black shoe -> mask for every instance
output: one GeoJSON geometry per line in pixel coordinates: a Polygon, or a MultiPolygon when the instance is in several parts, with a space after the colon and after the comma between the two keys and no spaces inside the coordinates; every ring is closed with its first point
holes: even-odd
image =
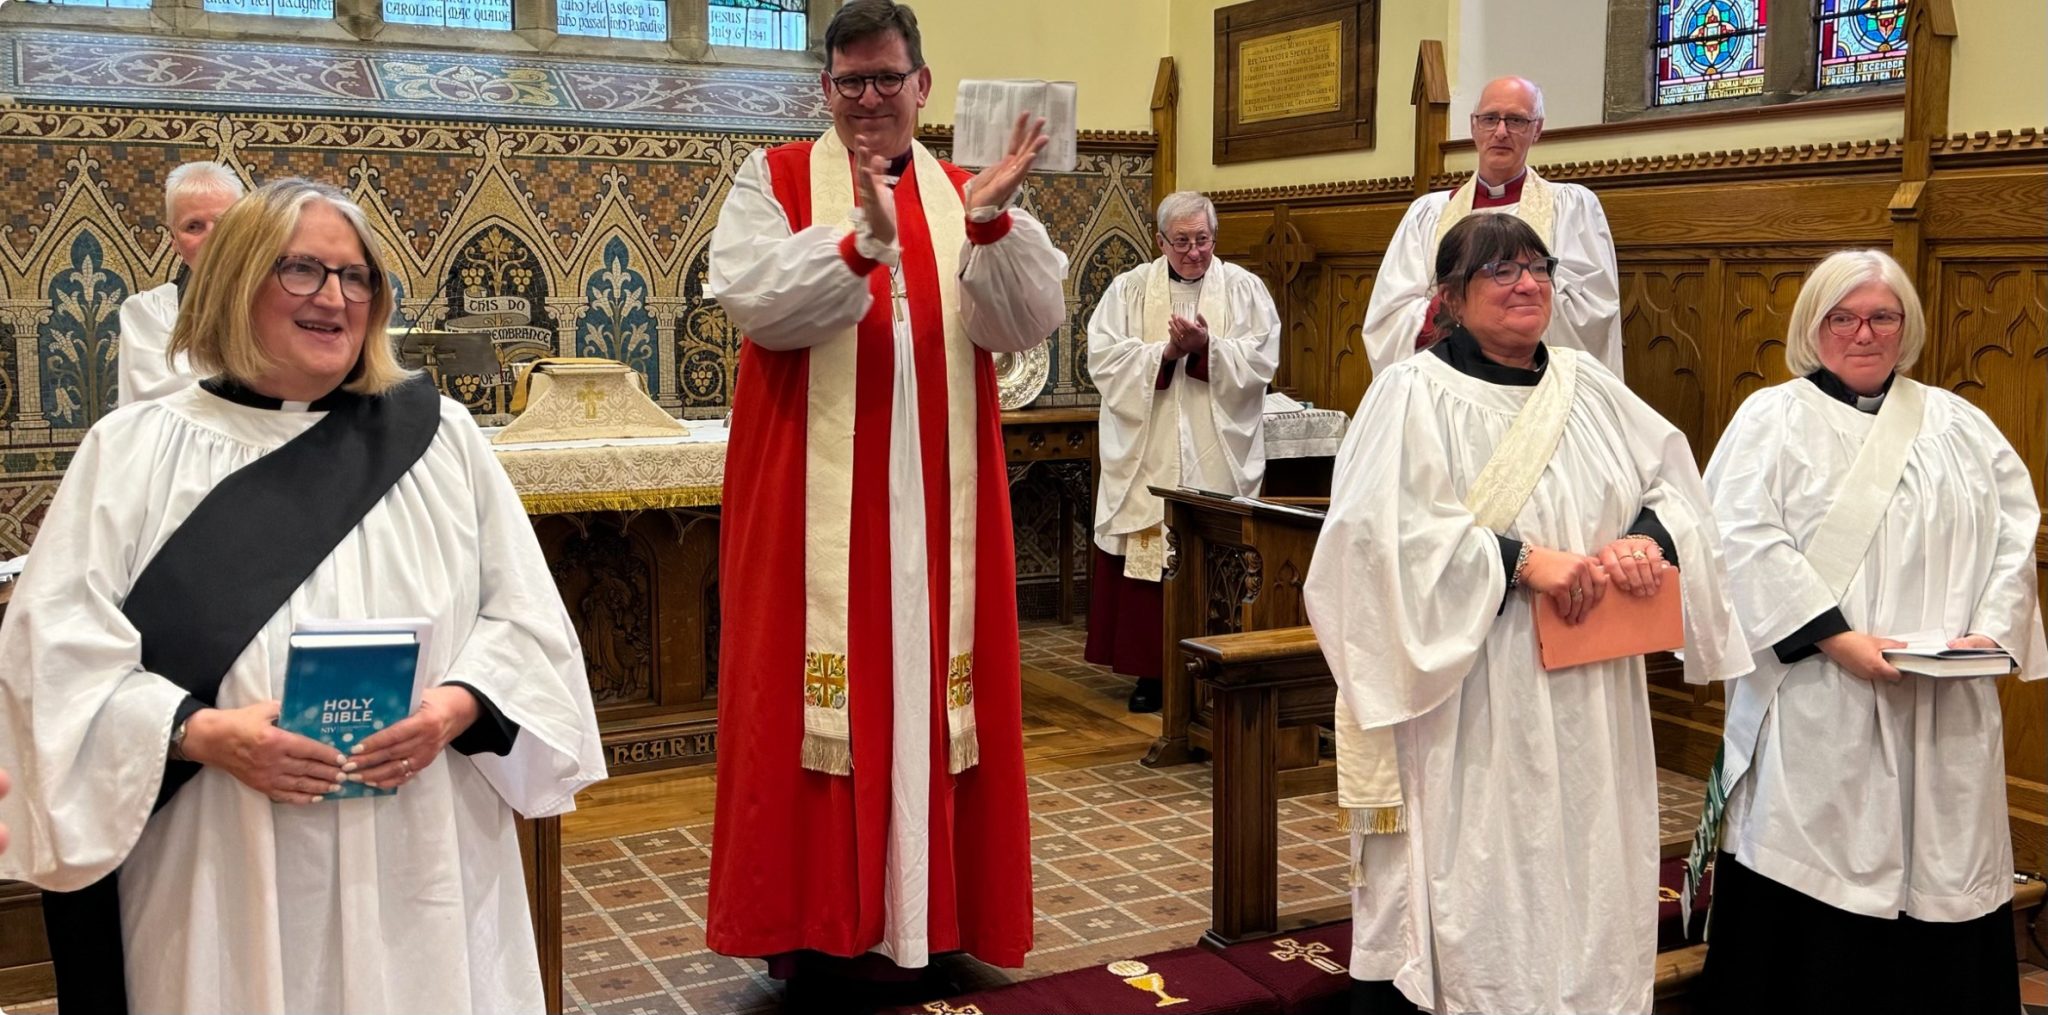
{"type": "Polygon", "coordinates": [[[1160,711],[1162,704],[1161,680],[1157,678],[1140,678],[1136,682],[1135,686],[1128,700],[1128,710],[1133,713],[1151,713],[1160,711]]]}

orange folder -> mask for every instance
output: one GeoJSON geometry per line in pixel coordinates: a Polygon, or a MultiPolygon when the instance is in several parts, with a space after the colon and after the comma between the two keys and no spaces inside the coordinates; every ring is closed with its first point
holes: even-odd
{"type": "Polygon", "coordinates": [[[1664,571],[1657,594],[1639,598],[1611,585],[1600,603],[1577,625],[1567,625],[1549,596],[1540,596],[1534,611],[1542,665],[1548,671],[1624,657],[1681,649],[1684,643],[1680,581],[1676,569],[1664,571]]]}

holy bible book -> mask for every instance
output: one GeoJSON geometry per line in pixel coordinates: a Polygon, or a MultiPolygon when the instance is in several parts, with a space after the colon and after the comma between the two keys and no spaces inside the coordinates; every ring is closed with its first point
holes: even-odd
{"type": "MultiPolygon", "coordinates": [[[[316,631],[303,625],[290,637],[285,687],[279,726],[328,745],[345,755],[361,740],[411,714],[427,622],[418,620],[369,620],[346,624],[322,623],[316,631]]],[[[380,789],[352,780],[325,797],[331,799],[393,794],[397,788],[380,789]]]]}
{"type": "Polygon", "coordinates": [[[1589,663],[1683,648],[1684,640],[1681,588],[1675,569],[1664,571],[1657,593],[1647,597],[1633,596],[1613,586],[1578,625],[1568,625],[1549,596],[1539,596],[1534,606],[1541,661],[1545,670],[1556,670],[1589,663]]]}

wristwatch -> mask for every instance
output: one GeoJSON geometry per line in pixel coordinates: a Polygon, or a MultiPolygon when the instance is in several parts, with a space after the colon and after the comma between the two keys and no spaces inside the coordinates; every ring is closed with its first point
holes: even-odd
{"type": "Polygon", "coordinates": [[[170,735],[168,751],[168,758],[172,761],[189,761],[183,751],[183,746],[187,733],[189,722],[189,717],[176,725],[170,735]]]}

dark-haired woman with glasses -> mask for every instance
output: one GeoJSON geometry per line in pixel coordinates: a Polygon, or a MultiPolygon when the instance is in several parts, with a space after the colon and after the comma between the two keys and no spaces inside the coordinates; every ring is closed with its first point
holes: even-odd
{"type": "Polygon", "coordinates": [[[1925,344],[1926,324],[1912,282],[1897,263],[1879,251],[1844,251],[1824,259],[1805,280],[1792,311],[1784,356],[1794,379],[1750,395],[1723,434],[1707,471],[1743,629],[1757,652],[1755,674],[1733,688],[1714,797],[1724,794],[1705,990],[1711,1012],[2013,1012],[2020,1007],[2011,909],[2013,864],[2005,791],[2005,748],[1998,680],[1906,675],[1883,653],[1906,644],[2004,649],[2023,680],[2048,676],[2048,654],[2036,592],[2035,537],[2041,516],[2027,467],[1989,417],[1960,396],[1907,378],[1925,344]]]}
{"type": "MultiPolygon", "coordinates": [[[[0,875],[43,886],[60,1002],[65,1011],[489,1012],[542,1010],[543,992],[513,818],[570,811],[574,793],[606,773],[578,642],[519,500],[467,411],[400,367],[384,329],[393,299],[377,241],[356,204],[328,185],[284,179],[259,188],[223,214],[195,272],[170,345],[208,378],[196,386],[112,412],[86,433],[46,516],[0,632],[0,766],[19,779],[0,812],[17,841],[0,860],[0,875]],[[278,726],[294,631],[305,621],[346,621],[365,627],[414,618],[428,621],[409,707],[377,716],[382,729],[340,750],[278,726]],[[389,794],[335,796],[351,783],[389,794]]],[[[344,710],[365,707],[341,691],[344,710]]]]}
{"type": "Polygon", "coordinates": [[[1537,611],[1554,609],[1574,625],[1617,597],[1641,597],[1678,582],[1683,599],[1688,681],[1735,678],[1750,667],[1748,648],[1733,626],[1711,510],[1685,438],[1584,351],[1546,345],[1555,262],[1531,226],[1511,215],[1471,215],[1450,228],[1436,255],[1437,294],[1445,337],[1425,351],[1382,369],[1370,386],[1336,463],[1331,504],[1303,591],[1308,614],[1336,681],[1339,799],[1352,827],[1354,1012],[1645,1013],[1651,1010],[1659,853],[1657,783],[1643,659],[1629,656],[1546,672],[1534,629],[1537,611]]]}

